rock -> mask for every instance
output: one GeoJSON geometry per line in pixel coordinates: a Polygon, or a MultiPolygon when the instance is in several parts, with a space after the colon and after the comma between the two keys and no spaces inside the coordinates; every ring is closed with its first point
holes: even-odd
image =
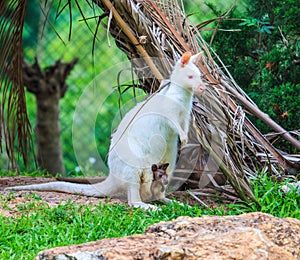
{"type": "Polygon", "coordinates": [[[250,213],[237,216],[227,216],[223,217],[213,216],[205,216],[197,218],[185,217],[180,217],[175,220],[168,222],[163,222],[150,226],[144,234],[131,236],[120,238],[104,239],[79,245],[75,245],[55,248],[40,252],[36,258],[38,260],[55,259],[59,260],[72,259],[163,259],[203,259],[207,260],[212,259],[255,259],[264,260],[281,259],[285,260],[294,259],[300,259],[300,221],[292,218],[281,219],[268,214],[260,213],[250,213]]]}

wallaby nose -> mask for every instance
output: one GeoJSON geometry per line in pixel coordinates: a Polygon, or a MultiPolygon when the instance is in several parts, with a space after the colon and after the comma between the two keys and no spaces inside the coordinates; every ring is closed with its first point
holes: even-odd
{"type": "Polygon", "coordinates": [[[202,81],[198,86],[196,90],[198,93],[203,93],[206,89],[206,87],[202,81]]]}

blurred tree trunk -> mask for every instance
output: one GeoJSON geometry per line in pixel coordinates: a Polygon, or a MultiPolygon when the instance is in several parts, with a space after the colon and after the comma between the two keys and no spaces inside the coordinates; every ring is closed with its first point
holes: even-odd
{"type": "Polygon", "coordinates": [[[35,133],[37,149],[37,156],[39,165],[41,170],[45,170],[54,176],[58,173],[65,174],[65,169],[63,163],[62,147],[60,137],[61,133],[59,117],[60,110],[59,107],[59,101],[64,95],[67,89],[67,86],[65,82],[67,77],[78,60],[76,59],[69,63],[63,63],[59,61],[44,70],[41,69],[36,58],[35,62],[32,66],[23,61],[23,73],[24,83],[28,91],[35,94],[37,103],[37,113],[35,133]]]}

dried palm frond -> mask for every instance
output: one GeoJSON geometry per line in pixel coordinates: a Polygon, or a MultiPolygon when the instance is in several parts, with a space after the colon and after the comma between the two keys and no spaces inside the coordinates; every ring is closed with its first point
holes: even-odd
{"type": "MultiPolygon", "coordinates": [[[[255,200],[247,177],[256,175],[257,167],[262,167],[266,163],[257,159],[257,154],[272,154],[275,159],[272,165],[277,173],[286,170],[295,175],[299,170],[299,164],[284,156],[271,145],[268,141],[254,126],[245,115],[242,107],[246,106],[252,112],[261,114],[256,106],[235,82],[228,71],[220,68],[219,63],[225,68],[219,58],[207,45],[202,38],[197,27],[190,25],[181,5],[175,0],[140,1],[132,0],[116,1],[112,3],[108,0],[99,0],[95,1],[105,12],[111,13],[108,29],[115,39],[118,46],[128,57],[136,68],[143,68],[142,72],[146,75],[153,75],[149,79],[147,92],[152,93],[158,89],[162,78],[169,78],[172,66],[182,53],[189,51],[196,53],[203,51],[204,53],[198,65],[203,74],[203,78],[208,86],[206,94],[194,98],[193,115],[194,119],[192,130],[190,134],[190,144],[185,147],[181,153],[186,155],[184,169],[188,175],[197,169],[204,173],[209,173],[207,157],[213,160],[219,172],[225,175],[240,198],[246,201],[255,200]],[[134,58],[143,58],[143,62],[134,58]],[[156,56],[160,59],[150,59],[156,56]]],[[[287,139],[299,148],[299,142],[288,133],[287,139]]],[[[178,170],[174,176],[181,180],[185,175],[183,170],[178,170]]]]}
{"type": "Polygon", "coordinates": [[[4,139],[6,151],[12,167],[16,168],[16,159],[15,144],[18,148],[18,152],[22,155],[25,166],[27,163],[28,155],[30,144],[30,124],[27,116],[22,71],[22,35],[24,22],[25,12],[27,4],[27,0],[2,0],[0,3],[0,84],[0,98],[1,102],[0,111],[0,149],[2,149],[2,143],[4,139]]]}

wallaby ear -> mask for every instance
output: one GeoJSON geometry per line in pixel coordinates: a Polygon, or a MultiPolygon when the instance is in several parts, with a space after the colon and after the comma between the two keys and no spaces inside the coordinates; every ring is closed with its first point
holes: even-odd
{"type": "Polygon", "coordinates": [[[151,168],[154,173],[155,170],[156,172],[158,168],[156,164],[153,164],[151,168]]]}
{"type": "Polygon", "coordinates": [[[191,55],[190,61],[194,63],[194,64],[198,64],[199,61],[203,54],[203,51],[202,51],[198,53],[192,56],[191,55]]]}
{"type": "Polygon", "coordinates": [[[187,52],[183,54],[181,60],[181,66],[183,67],[184,66],[189,62],[192,55],[191,56],[191,52],[187,52]]]}
{"type": "Polygon", "coordinates": [[[167,163],[162,165],[162,170],[166,170],[168,168],[169,164],[170,163],[167,163]]]}

